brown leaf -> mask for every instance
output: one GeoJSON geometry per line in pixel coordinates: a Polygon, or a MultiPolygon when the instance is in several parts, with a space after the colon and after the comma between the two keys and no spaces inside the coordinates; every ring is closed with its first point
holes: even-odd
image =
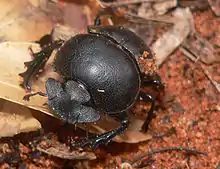
{"type": "Polygon", "coordinates": [[[0,16],[0,35],[1,41],[7,41],[5,40],[16,41],[34,41],[38,39],[45,34],[45,32],[49,33],[51,31],[52,27],[52,23],[50,19],[46,14],[30,5],[28,1],[26,0],[11,0],[11,4],[10,2],[9,4],[7,0],[1,0],[0,3],[0,9],[1,7],[0,16]],[[34,33],[33,34],[33,30],[40,30],[38,31],[34,31],[34,33]]]}
{"type": "Polygon", "coordinates": [[[181,45],[189,51],[196,56],[196,59],[200,60],[206,64],[212,64],[220,61],[220,58],[218,53],[215,53],[215,50],[212,44],[207,41],[206,39],[202,38],[199,34],[195,33],[192,33],[181,45]]]}
{"type": "MultiPolygon", "coordinates": [[[[23,98],[24,95],[27,94],[24,89],[19,86],[21,82],[21,80],[19,76],[18,77],[18,73],[22,72],[25,70],[24,66],[24,62],[27,61],[31,60],[31,57],[28,51],[28,47],[31,45],[32,46],[34,50],[39,49],[37,44],[31,43],[15,43],[6,42],[0,44],[0,60],[1,58],[0,67],[0,98],[14,102],[34,109],[43,111],[46,113],[48,113],[43,106],[42,106],[45,101],[46,103],[46,99],[41,97],[35,97],[28,102],[24,101],[23,98]]],[[[47,77],[43,76],[42,77],[37,80],[37,81],[33,83],[33,91],[45,90],[44,89],[44,84],[47,77]]],[[[47,68],[47,76],[51,76],[55,74],[52,70],[49,72],[50,63],[49,61],[47,68]]]]}
{"type": "Polygon", "coordinates": [[[151,17],[165,14],[168,10],[177,6],[177,1],[175,0],[168,0],[164,1],[146,2],[142,3],[138,9],[138,16],[145,17],[151,17]]]}
{"type": "Polygon", "coordinates": [[[160,65],[166,58],[168,56],[183,42],[190,32],[191,29],[192,31],[191,19],[192,21],[192,14],[189,9],[182,9],[178,8],[180,9],[176,9],[173,14],[174,15],[173,19],[175,22],[174,21],[174,26],[169,30],[166,32],[158,39],[156,41],[153,45],[153,51],[155,52],[156,60],[157,64],[160,65]]]}
{"type": "Polygon", "coordinates": [[[34,131],[41,128],[41,125],[38,120],[36,120],[33,116],[32,118],[31,110],[26,107],[22,106],[17,105],[19,104],[12,103],[8,101],[1,99],[0,100],[0,138],[3,137],[8,137],[13,136],[22,132],[27,132],[34,131]]]}
{"type": "Polygon", "coordinates": [[[216,15],[216,16],[220,16],[220,1],[218,0],[208,0],[209,4],[210,4],[211,8],[216,15]]]}
{"type": "Polygon", "coordinates": [[[51,140],[51,136],[48,135],[44,136],[45,141],[42,142],[45,144],[38,144],[36,149],[47,154],[53,156],[64,159],[75,160],[93,160],[97,158],[93,152],[82,151],[81,153],[79,150],[72,150],[70,151],[69,147],[68,147],[64,144],[62,144],[59,142],[52,139],[51,140]],[[49,145],[44,145],[47,144],[49,145]]]}

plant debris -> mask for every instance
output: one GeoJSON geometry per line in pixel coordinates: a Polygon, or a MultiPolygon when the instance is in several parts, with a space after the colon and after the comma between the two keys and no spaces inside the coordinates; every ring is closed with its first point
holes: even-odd
{"type": "Polygon", "coordinates": [[[139,161],[143,158],[149,156],[151,156],[155,154],[169,151],[186,151],[188,153],[193,155],[194,153],[194,155],[199,154],[206,155],[207,157],[207,154],[203,152],[199,151],[195,149],[186,148],[182,147],[170,147],[161,149],[158,150],[154,150],[148,153],[147,153],[135,158],[131,163],[132,165],[138,161],[139,161]]]}
{"type": "Polygon", "coordinates": [[[54,139],[53,140],[53,136],[52,139],[50,133],[49,135],[48,133],[49,137],[45,136],[42,138],[41,139],[42,141],[37,145],[36,149],[40,151],[41,152],[45,153],[52,156],[58,157],[63,159],[74,160],[92,160],[96,159],[96,157],[94,153],[90,152],[86,152],[82,150],[77,150],[71,151],[70,148],[63,144],[62,144],[54,139]]]}
{"type": "Polygon", "coordinates": [[[28,108],[23,106],[23,107],[5,100],[1,99],[0,100],[0,138],[3,137],[9,137],[13,136],[22,132],[26,132],[35,131],[41,128],[41,125],[39,121],[32,116],[31,112],[28,108]]]}
{"type": "Polygon", "coordinates": [[[219,16],[220,16],[220,1],[218,0],[207,0],[209,3],[211,7],[211,8],[216,15],[219,16]]]}

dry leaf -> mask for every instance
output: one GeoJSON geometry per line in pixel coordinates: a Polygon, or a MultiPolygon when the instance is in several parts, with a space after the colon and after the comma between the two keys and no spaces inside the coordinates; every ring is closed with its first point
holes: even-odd
{"type": "Polygon", "coordinates": [[[71,26],[73,28],[75,28],[81,30],[85,29],[87,27],[88,23],[86,16],[83,11],[83,7],[85,6],[73,3],[66,3],[64,9],[64,24],[71,26]],[[73,16],[75,17],[72,17],[73,16]]]}
{"type": "Polygon", "coordinates": [[[193,32],[182,44],[182,46],[192,53],[197,57],[196,59],[200,60],[205,63],[207,64],[211,64],[220,61],[220,57],[217,52],[216,54],[215,51],[215,50],[211,43],[210,43],[205,39],[199,36],[198,34],[194,33],[193,32]]]}
{"type": "MultiPolygon", "coordinates": [[[[21,79],[18,75],[18,73],[24,72],[26,68],[24,67],[24,63],[25,61],[29,61],[32,59],[29,53],[28,48],[31,45],[34,51],[40,50],[38,44],[32,43],[22,43],[10,42],[0,43],[0,70],[1,68],[0,75],[0,97],[7,100],[23,105],[27,106],[36,110],[40,110],[44,112],[45,113],[49,114],[46,108],[42,106],[46,101],[46,98],[40,97],[34,97],[28,102],[24,101],[23,98],[24,95],[27,94],[23,88],[21,88],[19,84],[23,81],[21,79]]],[[[48,77],[52,77],[56,78],[56,73],[52,71],[51,66],[51,62],[49,61],[46,68],[46,76],[42,76],[37,80],[33,82],[32,88],[33,92],[36,91],[44,91],[45,89],[44,85],[46,80],[48,77]]],[[[52,61],[53,57],[51,57],[52,61]]]]}
{"type": "Polygon", "coordinates": [[[2,99],[0,99],[0,138],[3,137],[8,137],[13,136],[22,132],[25,132],[36,131],[36,130],[41,128],[41,126],[40,122],[33,117],[32,118],[31,110],[26,107],[22,106],[20,106],[17,104],[6,101],[2,99]]]}
{"type": "Polygon", "coordinates": [[[157,64],[160,65],[166,58],[168,56],[181,44],[188,35],[191,29],[192,29],[191,22],[192,18],[192,14],[189,9],[181,9],[179,8],[175,10],[173,14],[174,20],[177,22],[174,22],[174,26],[169,30],[162,35],[152,46],[153,46],[153,49],[151,49],[155,52],[156,60],[157,64]]]}
{"type": "MultiPolygon", "coordinates": [[[[38,96],[34,97],[28,102],[23,100],[23,96],[26,94],[24,89],[19,86],[21,82],[18,76],[18,73],[25,71],[24,62],[32,59],[28,52],[28,48],[31,44],[35,51],[38,49],[39,51],[39,45],[32,43],[20,43],[7,42],[0,44],[0,60],[1,58],[0,67],[0,97],[11,101],[28,107],[33,109],[38,110],[51,116],[54,115],[45,107],[42,105],[46,102],[46,98],[38,96]]],[[[140,132],[141,126],[144,122],[139,120],[132,116],[132,121],[129,129],[125,131],[122,135],[116,137],[114,140],[118,142],[136,143],[142,141],[151,139],[151,136],[148,134],[140,132]]],[[[50,59],[46,65],[44,73],[40,76],[38,80],[33,83],[32,88],[32,92],[39,91],[45,91],[45,85],[44,87],[45,82],[48,77],[52,77],[58,79],[57,74],[52,70],[51,63],[53,59],[54,54],[50,59]]],[[[98,125],[91,124],[89,128],[91,132],[101,133],[117,127],[121,124],[110,118],[103,119],[97,122],[98,125]]],[[[84,125],[81,126],[84,128],[84,125]]],[[[82,125],[78,125],[79,127],[82,125]]]]}
{"type": "Polygon", "coordinates": [[[182,8],[187,8],[187,7],[191,9],[192,10],[204,10],[208,8],[209,8],[209,4],[208,4],[207,0],[178,0],[178,6],[182,8]]]}
{"type": "Polygon", "coordinates": [[[51,31],[52,27],[52,23],[49,17],[44,13],[36,8],[32,8],[34,7],[26,0],[11,0],[11,3],[8,3],[8,0],[1,0],[0,3],[0,9],[1,7],[0,16],[0,35],[1,41],[8,41],[6,40],[15,41],[34,41],[38,39],[42,36],[47,32],[48,33],[51,31]],[[33,34],[33,30],[41,30],[39,31],[34,31],[34,33],[33,34]]]}
{"type": "Polygon", "coordinates": [[[81,153],[79,150],[72,150],[70,151],[69,147],[68,147],[64,144],[62,144],[59,142],[53,139],[50,134],[43,136],[44,139],[43,144],[38,144],[36,148],[40,151],[45,153],[49,155],[64,159],[75,160],[93,160],[97,158],[93,152],[82,151],[81,153]]]}
{"type": "Polygon", "coordinates": [[[218,0],[208,0],[209,4],[210,4],[211,8],[216,15],[216,16],[220,16],[220,1],[218,0]]]}
{"type": "Polygon", "coordinates": [[[57,24],[56,24],[53,29],[52,34],[54,40],[60,39],[65,40],[65,41],[69,39],[73,36],[75,36],[75,35],[80,33],[79,30],[68,26],[57,24]]]}
{"type": "Polygon", "coordinates": [[[38,150],[52,156],[58,157],[63,159],[74,160],[92,160],[96,159],[96,157],[93,153],[89,152],[91,153],[85,152],[80,153],[78,152],[70,152],[68,148],[63,145],[59,144],[54,147],[53,146],[46,149],[44,149],[38,146],[37,149],[38,150]]]}
{"type": "Polygon", "coordinates": [[[145,17],[151,17],[165,14],[168,10],[177,6],[177,0],[168,0],[164,1],[158,1],[157,3],[157,1],[150,3],[151,2],[146,2],[141,4],[138,10],[138,16],[145,17]]]}
{"type": "Polygon", "coordinates": [[[167,1],[157,2],[153,4],[153,8],[157,13],[157,15],[161,15],[165,14],[168,10],[177,6],[177,0],[165,0],[167,1]]]}
{"type": "Polygon", "coordinates": [[[41,3],[42,0],[27,0],[35,7],[39,7],[41,3]]]}

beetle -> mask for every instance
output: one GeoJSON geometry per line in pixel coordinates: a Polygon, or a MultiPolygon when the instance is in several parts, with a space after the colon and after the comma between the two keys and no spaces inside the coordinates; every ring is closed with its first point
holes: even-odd
{"type": "MultiPolygon", "coordinates": [[[[149,48],[140,37],[129,29],[118,26],[102,26],[100,19],[101,15],[97,15],[94,25],[88,27],[88,34],[79,34],[66,41],[58,40],[51,41],[48,45],[43,45],[42,50],[37,53],[32,53],[35,60],[28,62],[24,62],[28,69],[24,72],[19,74],[23,79],[22,85],[25,89],[30,90],[30,80],[45,64],[54,49],[58,49],[54,61],[54,69],[65,81],[60,82],[50,77],[46,82],[46,93],[38,92],[25,95],[23,99],[28,100],[33,96],[37,94],[48,98],[48,105],[54,114],[58,115],[61,119],[70,123],[84,123],[95,122],[100,119],[100,112],[104,112],[108,115],[113,116],[121,121],[121,126],[113,130],[102,134],[81,144],[81,146],[90,146],[94,149],[102,143],[106,144],[110,142],[116,135],[120,134],[127,129],[129,122],[127,115],[127,111],[131,108],[137,99],[141,99],[147,102],[151,102],[151,107],[142,129],[147,132],[149,124],[153,117],[155,98],[151,95],[140,90],[144,86],[154,86],[158,89],[162,89],[163,85],[157,72],[154,56],[149,48]]],[[[46,39],[47,36],[41,39],[46,39]]]]}

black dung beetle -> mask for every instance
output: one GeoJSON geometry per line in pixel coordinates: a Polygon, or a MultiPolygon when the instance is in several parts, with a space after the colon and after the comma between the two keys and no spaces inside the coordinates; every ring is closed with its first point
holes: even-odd
{"type": "MultiPolygon", "coordinates": [[[[27,89],[30,89],[29,81],[45,64],[54,49],[58,48],[55,59],[54,64],[55,71],[59,73],[64,79],[63,83],[49,77],[46,83],[46,93],[38,92],[26,95],[23,99],[28,100],[32,96],[37,94],[48,97],[48,105],[52,111],[62,119],[70,123],[85,123],[98,121],[100,117],[99,112],[104,112],[121,120],[121,126],[113,130],[100,135],[92,139],[88,139],[82,146],[88,145],[95,149],[101,143],[107,144],[112,138],[121,133],[128,127],[127,111],[134,103],[137,99],[141,99],[151,103],[151,107],[142,129],[146,132],[149,124],[153,117],[154,103],[154,97],[140,90],[142,86],[155,86],[157,89],[164,88],[157,73],[153,55],[148,47],[141,38],[131,31],[123,27],[111,26],[100,26],[100,15],[96,18],[94,26],[88,26],[88,34],[79,34],[71,38],[65,42],[61,40],[52,41],[47,45],[43,45],[42,50],[38,53],[33,53],[35,59],[29,62],[25,62],[27,69],[24,73],[18,74],[24,79],[22,86],[27,89]]],[[[48,35],[43,38],[44,40],[48,35]]]]}

